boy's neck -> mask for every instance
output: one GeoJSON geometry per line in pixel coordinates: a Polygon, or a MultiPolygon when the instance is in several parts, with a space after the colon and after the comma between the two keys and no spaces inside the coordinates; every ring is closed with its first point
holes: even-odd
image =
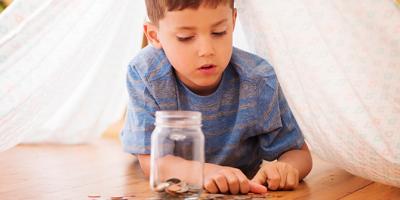
{"type": "Polygon", "coordinates": [[[217,89],[219,85],[219,82],[215,87],[211,88],[207,88],[203,90],[193,91],[192,89],[192,91],[198,95],[203,96],[207,96],[213,94],[217,89]]]}
{"type": "MultiPolygon", "coordinates": [[[[186,87],[191,91],[196,94],[202,96],[207,96],[212,94],[218,89],[219,85],[222,81],[222,74],[218,81],[214,84],[209,86],[203,86],[205,87],[200,86],[192,87],[186,84],[181,80],[179,81],[186,87]]],[[[180,78],[178,77],[177,77],[178,79],[180,78]]]]}

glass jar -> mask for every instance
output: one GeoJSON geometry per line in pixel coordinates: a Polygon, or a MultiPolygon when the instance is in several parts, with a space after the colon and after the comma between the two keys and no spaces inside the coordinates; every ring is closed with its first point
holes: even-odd
{"type": "Polygon", "coordinates": [[[204,148],[204,136],[201,129],[201,113],[190,111],[156,111],[155,129],[152,134],[151,141],[151,157],[150,186],[162,199],[173,197],[188,199],[196,199],[201,195],[203,182],[204,148]]]}

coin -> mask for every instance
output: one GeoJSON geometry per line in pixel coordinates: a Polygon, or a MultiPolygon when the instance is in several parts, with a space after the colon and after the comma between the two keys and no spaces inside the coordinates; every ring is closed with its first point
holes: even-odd
{"type": "Polygon", "coordinates": [[[166,182],[177,184],[181,182],[181,180],[177,178],[171,178],[165,181],[166,182]]]}
{"type": "Polygon", "coordinates": [[[176,193],[185,193],[189,191],[189,187],[188,186],[185,182],[182,182],[178,184],[180,186],[180,190],[176,191],[176,193]]]}
{"type": "Polygon", "coordinates": [[[170,186],[171,184],[167,182],[163,182],[159,184],[158,184],[155,189],[157,192],[163,192],[166,188],[170,186]]]}
{"type": "Polygon", "coordinates": [[[162,200],[162,198],[160,197],[149,197],[151,198],[147,198],[147,200],[162,200]]]}
{"type": "Polygon", "coordinates": [[[236,196],[235,195],[234,200],[249,200],[253,198],[251,196],[243,195],[239,195],[241,196],[236,196]]]}
{"type": "Polygon", "coordinates": [[[203,188],[201,186],[190,184],[188,184],[188,188],[189,188],[188,192],[190,192],[194,193],[198,192],[203,188]]]}
{"type": "Polygon", "coordinates": [[[102,196],[98,195],[88,195],[88,198],[100,198],[102,196]]]}
{"type": "Polygon", "coordinates": [[[266,195],[262,194],[250,194],[250,196],[254,199],[265,199],[266,197],[266,195]]]}
{"type": "Polygon", "coordinates": [[[159,183],[154,189],[162,199],[169,198],[182,198],[189,199],[193,198],[194,199],[198,199],[200,193],[202,188],[201,186],[189,184],[177,178],[171,178],[169,179],[168,179],[164,182],[159,183]]]}
{"type": "Polygon", "coordinates": [[[225,199],[223,198],[227,195],[221,194],[209,194],[205,197],[212,199],[225,199]]]}
{"type": "Polygon", "coordinates": [[[165,189],[165,191],[170,192],[174,192],[175,193],[180,190],[181,190],[181,186],[178,184],[173,184],[169,186],[165,189]]]}

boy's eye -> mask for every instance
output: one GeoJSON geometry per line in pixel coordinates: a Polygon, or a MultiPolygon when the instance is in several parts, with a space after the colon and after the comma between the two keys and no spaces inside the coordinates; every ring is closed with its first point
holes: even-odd
{"type": "Polygon", "coordinates": [[[179,37],[177,36],[178,41],[184,42],[187,41],[191,40],[193,37],[194,36],[184,37],[179,37]]]}
{"type": "Polygon", "coordinates": [[[212,34],[216,36],[221,36],[226,34],[226,31],[221,31],[223,32],[213,32],[212,34]]]}

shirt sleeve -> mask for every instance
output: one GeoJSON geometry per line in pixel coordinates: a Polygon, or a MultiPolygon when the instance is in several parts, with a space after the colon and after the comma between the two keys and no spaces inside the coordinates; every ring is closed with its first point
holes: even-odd
{"type": "Polygon", "coordinates": [[[151,150],[151,144],[150,146],[151,138],[151,134],[154,128],[155,117],[155,113],[158,108],[158,106],[155,100],[148,87],[146,86],[144,78],[139,74],[134,66],[130,65],[128,69],[127,78],[127,87],[129,98],[124,128],[122,130],[121,135],[121,139],[124,150],[129,153],[136,154],[150,154],[151,150]]]}
{"type": "Polygon", "coordinates": [[[269,132],[259,135],[260,151],[263,159],[266,160],[271,161],[276,159],[285,152],[289,150],[295,149],[299,149],[303,146],[304,142],[304,138],[301,131],[289,106],[279,84],[276,79],[276,86],[271,99],[272,99],[266,109],[269,114],[268,120],[264,120],[264,126],[272,127],[269,132]]]}

